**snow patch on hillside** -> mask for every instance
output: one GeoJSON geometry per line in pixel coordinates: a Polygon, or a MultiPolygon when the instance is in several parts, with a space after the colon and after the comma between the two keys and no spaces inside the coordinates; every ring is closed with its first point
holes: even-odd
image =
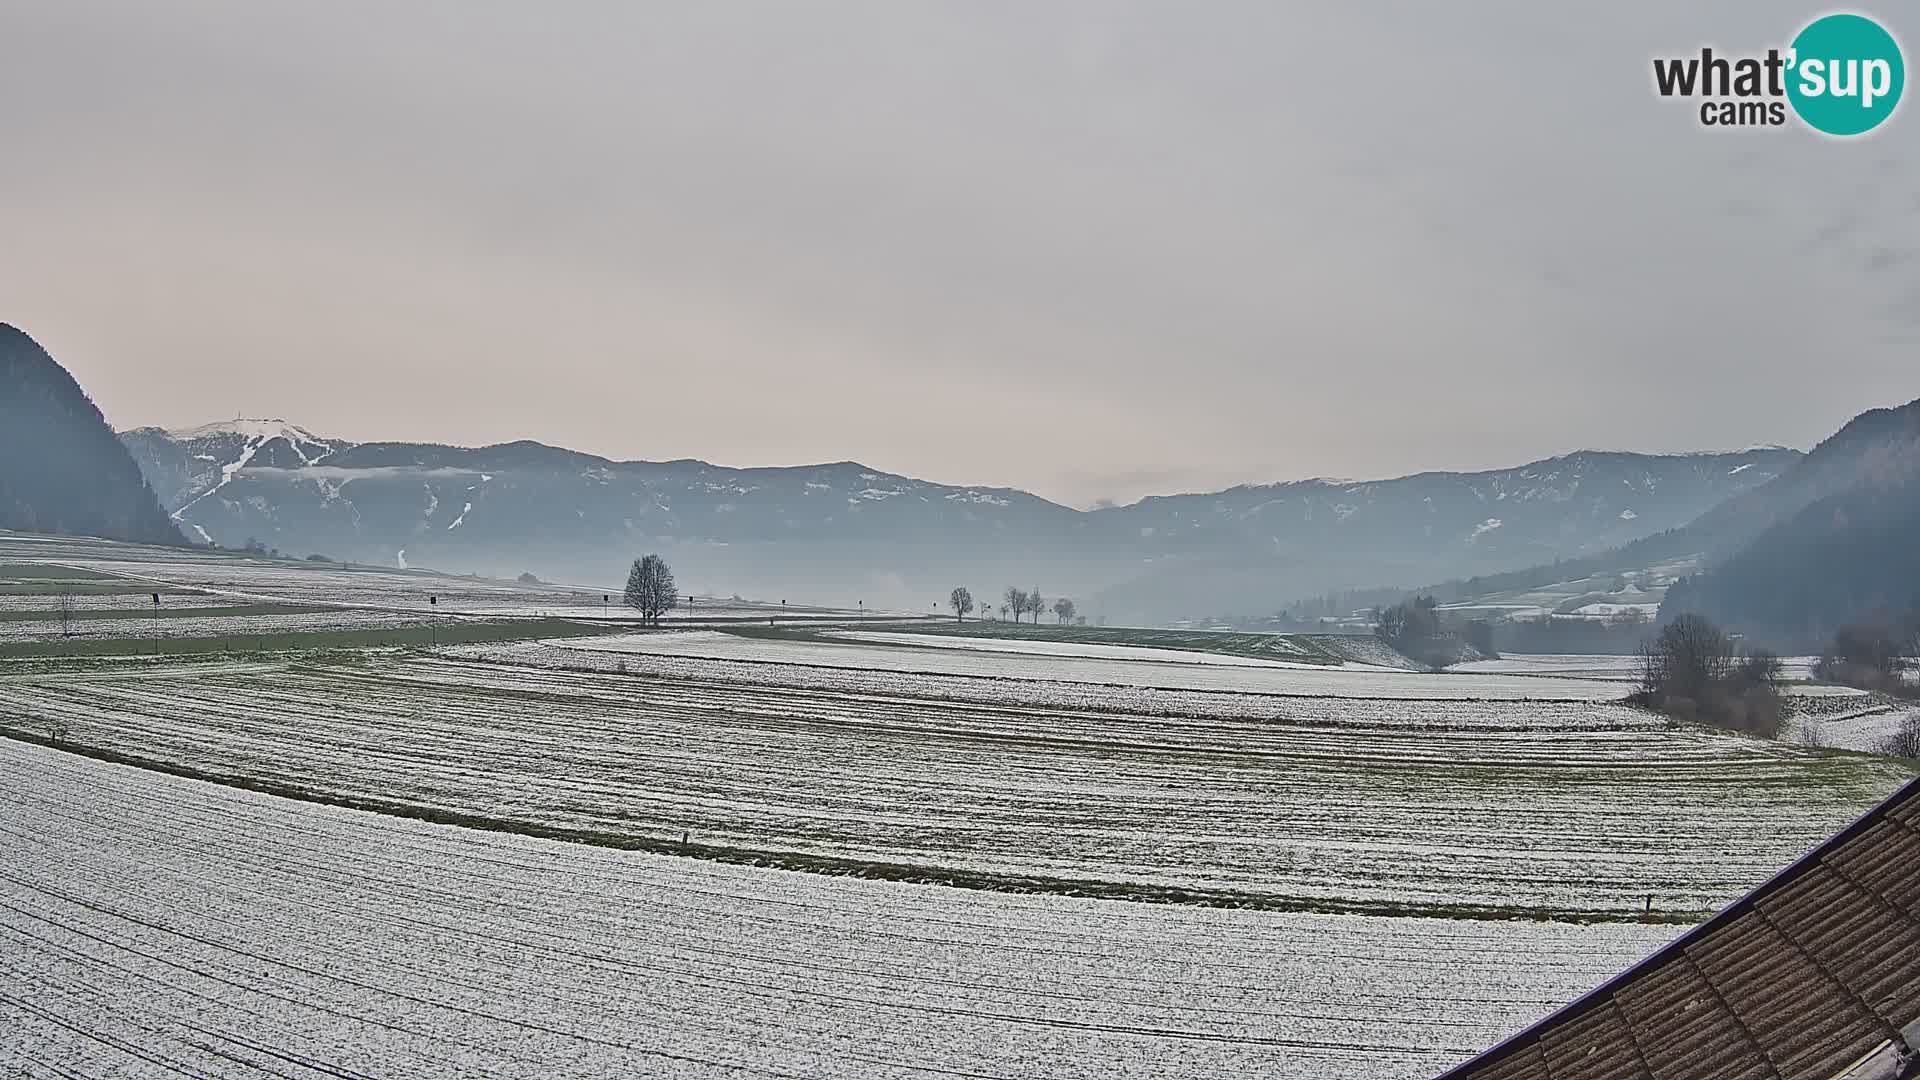
{"type": "Polygon", "coordinates": [[[971,503],[1004,507],[1011,505],[1010,501],[987,492],[963,491],[950,493],[944,497],[948,500],[963,500],[971,503]]]}
{"type": "Polygon", "coordinates": [[[203,499],[225,487],[240,470],[244,469],[257,452],[268,440],[264,438],[250,438],[249,442],[235,461],[221,466],[221,478],[209,489],[183,505],[171,515],[176,520],[180,520],[182,514],[203,499]]]}

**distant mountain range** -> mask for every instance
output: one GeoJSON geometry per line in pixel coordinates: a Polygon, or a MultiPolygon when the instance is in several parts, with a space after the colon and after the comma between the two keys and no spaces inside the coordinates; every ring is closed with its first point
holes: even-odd
{"type": "Polygon", "coordinates": [[[1920,613],[1920,399],[1901,407],[1865,412],[1815,448],[1804,461],[1772,483],[1715,508],[1688,529],[1720,550],[1703,573],[1669,594],[1663,617],[1682,609],[1699,611],[1736,630],[1795,651],[1819,649],[1842,623],[1880,617],[1894,621],[1920,613]]]}
{"type": "Polygon", "coordinates": [[[0,322],[0,528],[91,536],[159,544],[182,543],[181,534],[143,481],[142,475],[99,411],[68,372],[25,332],[0,322]]]}
{"type": "Polygon", "coordinates": [[[1573,609],[1604,612],[1624,606],[1649,609],[1657,603],[1664,618],[1683,610],[1701,612],[1742,634],[1792,652],[1818,649],[1839,624],[1862,617],[1920,610],[1920,400],[1903,406],[1865,412],[1765,482],[1732,494],[1688,522],[1597,553],[1422,587],[1453,610],[1479,614],[1573,609]]]}
{"type": "Polygon", "coordinates": [[[175,432],[143,427],[120,435],[150,483],[191,538],[237,547],[252,539],[293,553],[313,551],[360,562],[616,583],[634,554],[659,549],[686,584],[771,598],[929,607],[959,583],[994,597],[1009,583],[1082,599],[1082,610],[1120,620],[1162,620],[1216,613],[1266,611],[1313,592],[1397,580],[1411,582],[1589,554],[1684,524],[1729,497],[1758,488],[1794,465],[1802,455],[1782,447],[1686,456],[1583,451],[1506,470],[1420,475],[1368,482],[1313,480],[1144,499],[1132,505],[1081,512],[1015,489],[935,484],[850,462],[792,467],[728,468],[697,461],[621,462],[529,441],[473,448],[398,442],[350,443],[277,421],[229,421],[175,432]]]}

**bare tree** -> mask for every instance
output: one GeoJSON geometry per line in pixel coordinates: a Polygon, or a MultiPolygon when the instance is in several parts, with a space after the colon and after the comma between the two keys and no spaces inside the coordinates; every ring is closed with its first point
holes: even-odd
{"type": "Polygon", "coordinates": [[[1710,620],[1690,612],[1661,627],[1659,634],[1640,648],[1640,686],[1632,700],[1684,718],[1700,720],[1770,738],[1778,737],[1786,708],[1780,688],[1782,666],[1778,657],[1761,649],[1738,656],[1734,641],[1710,620]]]}
{"type": "Polygon", "coordinates": [[[1703,616],[1689,612],[1680,616],[1662,628],[1657,636],[1641,649],[1641,688],[1660,706],[1684,700],[1698,707],[1713,690],[1726,682],[1733,668],[1734,654],[1732,642],[1722,630],[1703,616]]]}
{"type": "Polygon", "coordinates": [[[1915,759],[1920,759],[1920,714],[1908,713],[1904,718],[1900,727],[1886,738],[1881,748],[1881,752],[1894,756],[1915,759]]]}
{"type": "Polygon", "coordinates": [[[1777,654],[1765,649],[1754,649],[1740,656],[1733,674],[1734,681],[1743,689],[1764,689],[1777,691],[1783,677],[1783,662],[1777,654]]]}
{"type": "Polygon", "coordinates": [[[1018,622],[1025,613],[1029,602],[1029,593],[1012,586],[1008,586],[1005,591],[1002,612],[1004,616],[1010,609],[1014,621],[1018,622]]]}
{"type": "Polygon", "coordinates": [[[73,618],[74,604],[74,595],[70,592],[63,592],[58,595],[57,606],[62,638],[70,637],[72,633],[71,626],[73,618]]]}
{"type": "Polygon", "coordinates": [[[1403,604],[1397,604],[1384,608],[1376,608],[1373,614],[1376,636],[1385,641],[1391,643],[1400,639],[1405,635],[1408,608],[1403,604]]]}
{"type": "Polygon", "coordinates": [[[1037,585],[1027,593],[1027,610],[1033,614],[1035,624],[1037,625],[1039,616],[1045,607],[1045,602],[1039,590],[1037,585]]]}
{"type": "Polygon", "coordinates": [[[964,621],[965,616],[974,610],[975,603],[970,590],[963,586],[954,588],[950,594],[949,605],[955,612],[957,621],[964,621]]]}
{"type": "Polygon", "coordinates": [[[660,617],[675,606],[678,598],[673,575],[666,561],[657,554],[648,554],[632,564],[624,595],[625,604],[639,612],[644,622],[650,625],[657,624],[660,617]]]}
{"type": "Polygon", "coordinates": [[[1073,621],[1075,613],[1075,602],[1065,597],[1056,600],[1052,606],[1052,610],[1059,624],[1066,625],[1073,621]]]}

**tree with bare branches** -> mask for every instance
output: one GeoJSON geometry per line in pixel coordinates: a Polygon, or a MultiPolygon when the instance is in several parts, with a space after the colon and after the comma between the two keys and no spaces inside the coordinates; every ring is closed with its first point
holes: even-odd
{"type": "Polygon", "coordinates": [[[974,610],[975,603],[970,590],[963,586],[954,588],[950,594],[949,605],[955,612],[957,621],[964,621],[965,616],[974,610]]]}
{"type": "Polygon", "coordinates": [[[672,571],[663,558],[657,554],[648,554],[632,564],[624,595],[624,603],[638,612],[646,624],[656,626],[661,616],[675,607],[678,597],[672,571]]]}
{"type": "Polygon", "coordinates": [[[1908,713],[1902,721],[1900,727],[1887,737],[1880,748],[1881,752],[1894,756],[1915,759],[1920,759],[1920,714],[1908,713]]]}
{"type": "Polygon", "coordinates": [[[1784,712],[1784,701],[1779,685],[1782,667],[1778,657],[1761,649],[1741,655],[1733,639],[1704,616],[1689,612],[1674,619],[1640,649],[1640,685],[1632,699],[1673,715],[1769,737],[1777,737],[1784,712]]]}
{"type": "Polygon", "coordinates": [[[1017,623],[1027,610],[1029,601],[1029,594],[1025,591],[1012,586],[1007,586],[1004,594],[1003,615],[1010,612],[1013,620],[1017,623]]]}

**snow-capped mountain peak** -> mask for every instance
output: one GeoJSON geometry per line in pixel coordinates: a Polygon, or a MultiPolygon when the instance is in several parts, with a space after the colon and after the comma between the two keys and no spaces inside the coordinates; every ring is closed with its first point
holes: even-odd
{"type": "Polygon", "coordinates": [[[283,419],[236,419],[211,423],[189,428],[167,429],[166,434],[175,441],[188,442],[228,436],[232,436],[264,443],[276,438],[283,438],[295,443],[330,444],[335,441],[320,438],[303,428],[289,423],[283,419]]]}

